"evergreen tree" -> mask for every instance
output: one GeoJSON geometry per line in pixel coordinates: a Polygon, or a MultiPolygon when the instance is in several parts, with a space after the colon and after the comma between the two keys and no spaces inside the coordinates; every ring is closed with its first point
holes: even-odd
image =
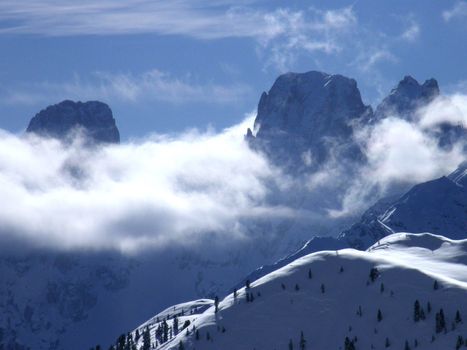
{"type": "Polygon", "coordinates": [[[206,337],[207,340],[209,341],[211,339],[210,334],[211,333],[207,332],[206,337]]]}
{"type": "Polygon", "coordinates": [[[346,336],[344,343],[344,350],[355,350],[355,346],[354,341],[352,341],[347,337],[346,336]]]}
{"type": "Polygon", "coordinates": [[[321,293],[325,294],[323,293],[325,293],[325,285],[323,284],[321,284],[321,293]]]}
{"type": "Polygon", "coordinates": [[[138,341],[140,337],[139,329],[136,329],[135,336],[135,342],[139,342],[138,341]]]}
{"type": "Polygon", "coordinates": [[[165,319],[162,323],[162,337],[163,343],[167,342],[169,338],[168,335],[169,328],[167,323],[165,319]]]}
{"type": "Polygon", "coordinates": [[[383,293],[385,289],[384,283],[381,283],[380,290],[381,293],[383,293]]]}
{"type": "Polygon", "coordinates": [[[357,315],[361,317],[362,317],[362,308],[360,304],[357,311],[357,315]]]}
{"type": "Polygon", "coordinates": [[[431,303],[429,302],[427,302],[427,312],[430,313],[431,313],[432,307],[431,308],[431,303]]]}
{"type": "Polygon", "coordinates": [[[177,316],[175,316],[173,322],[173,326],[174,334],[177,335],[179,331],[179,322],[177,316]]]}
{"type": "Polygon", "coordinates": [[[383,317],[382,314],[381,310],[379,309],[378,308],[377,317],[378,322],[381,322],[383,317]]]}
{"type": "Polygon", "coordinates": [[[414,304],[414,322],[419,322],[421,317],[420,316],[420,304],[418,300],[416,300],[414,304]]]}
{"type": "Polygon", "coordinates": [[[141,349],[144,350],[149,350],[151,347],[150,334],[149,329],[147,326],[144,330],[143,335],[143,345],[141,349]]]}
{"type": "Polygon", "coordinates": [[[219,301],[219,299],[217,295],[215,298],[215,304],[214,302],[215,306],[215,313],[219,312],[218,311],[219,301]]]}
{"type": "Polygon", "coordinates": [[[291,338],[289,341],[289,345],[288,346],[289,350],[293,350],[293,343],[291,338]]]}
{"type": "Polygon", "coordinates": [[[462,336],[459,335],[457,338],[456,345],[456,350],[458,350],[464,345],[464,341],[462,336]]]}
{"type": "Polygon", "coordinates": [[[199,330],[197,328],[195,334],[195,339],[197,340],[201,339],[200,338],[199,330]]]}
{"type": "Polygon", "coordinates": [[[406,339],[405,343],[404,350],[410,350],[410,347],[408,342],[406,339]]]}
{"type": "Polygon", "coordinates": [[[461,323],[462,321],[462,320],[459,310],[456,311],[455,322],[457,323],[461,323]]]}
{"type": "Polygon", "coordinates": [[[121,334],[118,339],[117,342],[117,350],[124,350],[124,349],[126,342],[126,338],[124,334],[121,334]]]}
{"type": "Polygon", "coordinates": [[[437,280],[435,280],[433,285],[433,289],[436,290],[440,289],[439,288],[439,285],[437,280]]]}
{"type": "Polygon", "coordinates": [[[440,333],[441,331],[445,330],[446,327],[444,313],[443,309],[439,309],[441,310],[436,314],[435,321],[435,327],[436,333],[440,333]]]}
{"type": "Polygon", "coordinates": [[[286,288],[285,284],[283,283],[281,283],[281,286],[284,291],[286,288]]]}
{"type": "Polygon", "coordinates": [[[423,308],[421,308],[420,311],[420,318],[421,320],[425,320],[426,319],[425,312],[423,308]]]}
{"type": "Polygon", "coordinates": [[[298,284],[295,285],[295,290],[298,291],[300,290],[298,289],[300,289],[298,284]]]}
{"type": "Polygon", "coordinates": [[[370,269],[370,273],[369,275],[371,282],[373,282],[378,278],[380,274],[377,268],[374,267],[370,269]]]}
{"type": "Polygon", "coordinates": [[[341,266],[339,271],[341,272],[339,273],[343,273],[344,269],[343,266],[341,266]]]}
{"type": "Polygon", "coordinates": [[[390,346],[390,342],[388,338],[386,336],[385,343],[385,348],[391,347],[390,346]]]}
{"type": "Polygon", "coordinates": [[[312,272],[310,268],[308,271],[308,278],[311,279],[312,279],[312,272]]]}
{"type": "Polygon", "coordinates": [[[250,288],[250,281],[248,278],[245,283],[245,287],[248,291],[250,288]]]}
{"type": "Polygon", "coordinates": [[[184,346],[182,341],[180,341],[178,348],[180,350],[184,350],[184,346]]]}
{"type": "Polygon", "coordinates": [[[233,292],[233,296],[235,300],[237,297],[237,289],[235,288],[233,292]]]}
{"type": "Polygon", "coordinates": [[[300,350],[305,350],[306,348],[306,340],[304,339],[304,335],[302,330],[301,332],[299,344],[300,350]]]}

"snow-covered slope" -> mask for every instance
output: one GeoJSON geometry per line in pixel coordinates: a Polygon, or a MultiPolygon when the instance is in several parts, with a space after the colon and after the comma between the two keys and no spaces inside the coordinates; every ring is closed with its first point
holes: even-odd
{"type": "MultiPolygon", "coordinates": [[[[438,235],[398,233],[387,237],[365,251],[347,249],[336,251],[323,251],[302,257],[252,283],[249,289],[243,288],[237,292],[237,296],[230,294],[220,301],[217,314],[214,306],[190,319],[190,325],[176,336],[161,345],[157,349],[212,349],[234,350],[290,349],[290,341],[295,349],[383,349],[389,347],[395,349],[419,348],[426,349],[456,349],[457,337],[465,337],[467,329],[462,319],[467,317],[467,240],[454,241],[438,235]],[[307,346],[300,347],[301,333],[307,346]],[[417,300],[420,311],[415,312],[417,300]]],[[[149,325],[148,331],[153,342],[155,328],[149,325]]],[[[143,348],[143,339],[138,338],[138,350],[143,348]]],[[[143,333],[147,323],[137,329],[143,333]]]]}
{"type": "Polygon", "coordinates": [[[342,233],[339,239],[345,241],[352,247],[359,249],[365,249],[381,238],[391,233],[404,231],[413,232],[432,232],[436,234],[442,234],[454,239],[462,239],[467,237],[467,208],[466,165],[465,161],[451,175],[416,185],[398,199],[371,208],[363,215],[361,220],[342,233]]]}

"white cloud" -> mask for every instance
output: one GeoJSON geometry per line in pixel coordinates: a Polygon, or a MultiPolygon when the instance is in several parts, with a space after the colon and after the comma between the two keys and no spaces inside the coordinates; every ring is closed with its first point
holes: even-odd
{"type": "Polygon", "coordinates": [[[251,119],[219,133],[191,131],[177,136],[155,135],[144,141],[106,147],[98,150],[82,148],[77,144],[65,148],[58,141],[19,137],[2,131],[0,135],[0,196],[7,204],[0,212],[0,240],[19,239],[41,246],[63,249],[114,249],[129,252],[144,248],[159,248],[168,245],[191,245],[208,235],[220,236],[226,241],[245,238],[241,220],[270,217],[288,217],[294,213],[285,208],[268,206],[263,202],[269,191],[264,182],[279,181],[282,175],[260,156],[250,150],[243,141],[243,134],[251,119]]]}
{"type": "Polygon", "coordinates": [[[410,122],[395,115],[386,118],[374,125],[363,128],[357,134],[357,138],[363,146],[368,162],[358,171],[358,175],[351,179],[346,193],[343,198],[341,210],[330,210],[331,217],[338,217],[352,214],[369,207],[377,199],[398,187],[402,188],[433,179],[451,172],[467,157],[467,140],[461,139],[454,143],[452,147],[441,147],[435,132],[436,126],[441,123],[466,126],[467,116],[467,95],[453,95],[438,98],[428,105],[415,112],[415,121],[410,122]]]}
{"type": "Polygon", "coordinates": [[[292,11],[285,9],[280,9],[266,15],[267,22],[270,27],[273,34],[259,39],[260,44],[265,51],[266,58],[266,66],[273,66],[282,71],[288,70],[295,61],[297,56],[304,53],[309,54],[315,52],[321,52],[327,54],[334,54],[340,52],[344,44],[342,41],[344,37],[348,36],[356,26],[358,21],[356,15],[351,7],[345,7],[340,9],[323,11],[318,9],[312,8],[307,11],[292,11]]]}
{"type": "Polygon", "coordinates": [[[380,47],[372,49],[367,49],[366,51],[362,51],[360,54],[351,64],[358,67],[358,69],[364,72],[368,72],[374,69],[379,63],[384,62],[389,62],[394,63],[398,62],[398,58],[386,48],[383,47],[379,48],[380,47]]]}
{"type": "MultiPolygon", "coordinates": [[[[266,41],[290,30],[294,31],[303,26],[304,12],[280,8],[272,11],[258,10],[245,6],[248,2],[226,0],[218,1],[197,0],[193,1],[181,0],[167,2],[158,0],[144,0],[102,1],[98,4],[90,0],[77,1],[67,0],[59,1],[51,0],[27,0],[19,2],[5,0],[0,3],[0,21],[5,21],[0,33],[29,33],[54,36],[79,35],[99,35],[153,33],[164,35],[178,34],[203,39],[214,39],[230,37],[251,37],[266,41]]],[[[322,30],[342,29],[357,21],[351,7],[340,10],[321,11],[313,10],[314,18],[307,26],[322,30]]]]}
{"type": "Polygon", "coordinates": [[[462,128],[467,128],[467,95],[458,94],[447,96],[441,96],[425,107],[420,109],[418,112],[419,123],[421,127],[425,129],[433,127],[443,123],[447,123],[464,127],[462,128]]]}
{"type": "Polygon", "coordinates": [[[408,28],[402,33],[401,38],[409,42],[413,42],[417,40],[419,38],[420,34],[420,27],[418,23],[417,23],[413,20],[411,20],[411,22],[408,28]]]}
{"type": "Polygon", "coordinates": [[[188,76],[182,78],[174,77],[169,74],[155,69],[138,74],[98,72],[85,79],[75,75],[71,81],[63,82],[52,82],[48,81],[25,84],[18,86],[11,86],[0,91],[0,102],[7,104],[36,104],[40,102],[50,103],[51,97],[55,100],[63,99],[86,100],[102,99],[107,100],[120,100],[128,102],[135,102],[143,100],[154,100],[177,104],[189,102],[219,104],[229,104],[238,102],[251,92],[250,88],[244,84],[221,85],[210,83],[198,83],[188,76]]]}
{"type": "Polygon", "coordinates": [[[447,22],[457,18],[467,17],[467,2],[463,1],[458,1],[451,9],[443,11],[442,15],[443,19],[447,22]]]}

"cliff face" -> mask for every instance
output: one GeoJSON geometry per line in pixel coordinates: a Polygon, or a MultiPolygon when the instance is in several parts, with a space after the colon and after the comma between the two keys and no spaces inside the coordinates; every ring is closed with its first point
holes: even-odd
{"type": "Polygon", "coordinates": [[[362,122],[371,117],[372,113],[371,107],[364,105],[355,80],[339,75],[331,75],[319,72],[312,71],[305,73],[289,73],[282,75],[277,79],[268,93],[264,92],[261,97],[258,107],[258,112],[255,122],[256,137],[251,132],[247,132],[247,137],[252,144],[266,152],[273,160],[295,167],[318,165],[327,159],[331,153],[346,153],[349,157],[356,158],[362,157],[352,138],[353,131],[352,127],[355,123],[362,122]]]}
{"type": "Polygon", "coordinates": [[[29,133],[34,133],[43,136],[65,139],[74,131],[78,129],[82,132],[92,141],[99,143],[120,143],[120,135],[114,119],[111,110],[107,104],[98,101],[80,102],[76,102],[65,100],[65,101],[52,105],[41,111],[32,118],[26,130],[29,133]]]}

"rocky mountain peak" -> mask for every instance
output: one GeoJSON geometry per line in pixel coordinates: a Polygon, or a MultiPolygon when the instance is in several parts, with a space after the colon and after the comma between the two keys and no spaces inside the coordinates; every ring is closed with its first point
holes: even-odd
{"type": "Polygon", "coordinates": [[[439,86],[435,79],[428,79],[421,85],[417,80],[410,76],[405,76],[384,100],[377,106],[375,113],[376,119],[380,119],[386,117],[391,114],[396,114],[401,117],[408,120],[412,120],[415,110],[420,106],[430,102],[440,94],[439,86]]]}
{"type": "Polygon", "coordinates": [[[258,136],[273,131],[283,131],[308,137],[319,132],[325,131],[325,134],[334,134],[342,131],[330,126],[334,123],[344,124],[349,120],[360,117],[367,108],[363,103],[355,80],[339,75],[331,75],[320,72],[313,71],[304,73],[287,73],[279,76],[269,91],[262,94],[258,107],[258,114],[254,124],[258,131],[258,136]]]}
{"type": "Polygon", "coordinates": [[[75,130],[79,129],[92,141],[98,143],[120,143],[120,135],[110,108],[107,104],[97,101],[77,102],[66,100],[57,104],[49,106],[34,116],[31,120],[27,128],[26,132],[33,133],[43,136],[56,138],[64,140],[75,130]]]}
{"type": "Polygon", "coordinates": [[[329,150],[328,141],[346,145],[351,139],[353,122],[371,114],[371,107],[364,105],[355,80],[339,75],[332,75],[315,71],[304,73],[287,73],[278,77],[269,91],[262,94],[258,105],[258,112],[255,122],[256,137],[254,143],[276,159],[298,157],[304,152],[311,151],[318,163],[325,159],[329,150]]]}

